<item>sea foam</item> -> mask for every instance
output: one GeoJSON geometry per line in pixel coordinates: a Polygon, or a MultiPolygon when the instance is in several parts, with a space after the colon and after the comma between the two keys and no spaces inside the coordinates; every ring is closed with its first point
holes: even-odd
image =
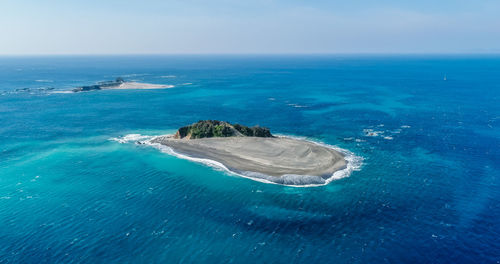
{"type": "Polygon", "coordinates": [[[326,185],[333,181],[347,177],[354,171],[360,170],[363,163],[363,158],[347,150],[335,146],[301,137],[285,135],[279,135],[279,137],[285,137],[303,140],[325,147],[336,150],[344,155],[344,158],[347,162],[346,167],[333,173],[329,178],[324,178],[319,176],[287,174],[277,177],[255,172],[231,170],[223,164],[217,161],[203,158],[197,158],[176,152],[170,147],[157,143],[152,143],[158,136],[150,136],[138,134],[129,134],[122,137],[110,138],[110,140],[122,143],[134,143],[154,147],[162,152],[179,158],[188,160],[206,165],[220,171],[257,181],[265,183],[275,184],[296,187],[316,187],[326,185]]]}
{"type": "Polygon", "coordinates": [[[110,138],[110,140],[119,142],[120,143],[126,143],[142,141],[147,140],[152,138],[152,136],[147,136],[139,134],[129,134],[122,137],[112,138],[110,138]]]}

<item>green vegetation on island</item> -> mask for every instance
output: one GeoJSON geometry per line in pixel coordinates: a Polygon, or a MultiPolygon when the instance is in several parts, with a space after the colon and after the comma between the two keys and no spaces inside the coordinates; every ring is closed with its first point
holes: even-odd
{"type": "Polygon", "coordinates": [[[258,126],[250,127],[245,126],[238,124],[234,124],[234,125],[224,121],[212,120],[201,120],[196,123],[186,126],[180,128],[176,133],[174,138],[181,139],[181,138],[192,139],[204,138],[219,137],[273,137],[268,128],[258,126]]]}

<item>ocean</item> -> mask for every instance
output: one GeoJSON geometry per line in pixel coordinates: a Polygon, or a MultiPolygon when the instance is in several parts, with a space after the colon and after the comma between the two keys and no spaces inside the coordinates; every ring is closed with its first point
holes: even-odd
{"type": "Polygon", "coordinates": [[[0,263],[381,263],[499,263],[500,254],[500,56],[409,56],[342,55],[276,56],[187,55],[183,56],[74,56],[0,57],[0,263]],[[269,127],[273,133],[304,138],[350,151],[360,159],[360,167],[344,177],[322,186],[301,188],[260,182],[234,175],[219,169],[173,156],[153,148],[124,140],[173,133],[180,127],[206,118],[269,127]],[[170,85],[175,88],[152,90],[106,90],[77,93],[64,93],[75,87],[118,78],[132,81],[170,85]]]}

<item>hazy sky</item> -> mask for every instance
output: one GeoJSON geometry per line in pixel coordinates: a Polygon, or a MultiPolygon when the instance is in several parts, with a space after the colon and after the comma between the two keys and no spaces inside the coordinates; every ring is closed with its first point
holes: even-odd
{"type": "Polygon", "coordinates": [[[417,1],[393,0],[248,0],[187,0],[171,1],[149,0],[0,0],[0,54],[121,54],[182,53],[500,53],[500,0],[421,0],[417,1]]]}

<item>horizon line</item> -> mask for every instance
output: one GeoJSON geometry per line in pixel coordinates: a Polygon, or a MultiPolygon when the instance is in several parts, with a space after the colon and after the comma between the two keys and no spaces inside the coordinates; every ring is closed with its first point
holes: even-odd
{"type": "Polygon", "coordinates": [[[80,57],[89,56],[361,56],[427,56],[432,56],[441,55],[445,56],[454,55],[472,56],[477,55],[500,55],[500,51],[496,52],[399,52],[388,53],[380,52],[356,52],[334,53],[327,52],[323,53],[319,52],[307,53],[24,53],[4,54],[0,53],[0,57],[33,57],[56,56],[64,57],[65,56],[76,56],[80,57]]]}

